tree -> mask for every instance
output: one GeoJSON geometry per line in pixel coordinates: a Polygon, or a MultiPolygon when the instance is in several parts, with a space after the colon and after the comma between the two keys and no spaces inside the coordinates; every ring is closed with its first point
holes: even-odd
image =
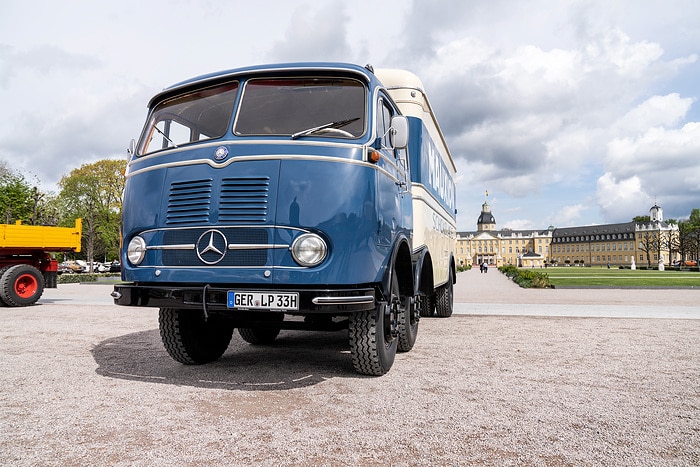
{"type": "Polygon", "coordinates": [[[99,258],[117,258],[119,245],[119,229],[121,218],[122,197],[125,181],[126,160],[105,159],[91,164],[85,164],[78,168],[71,171],[69,175],[63,176],[58,185],[61,190],[59,194],[60,203],[64,210],[64,225],[69,225],[78,217],[83,217],[83,244],[90,269],[97,253],[99,258]]]}
{"type": "Polygon", "coordinates": [[[647,267],[651,268],[651,254],[658,251],[659,249],[660,240],[658,235],[659,231],[653,231],[647,230],[642,232],[638,233],[639,246],[639,250],[646,254],[647,263],[647,267]]]}
{"type": "Polygon", "coordinates": [[[640,216],[635,216],[632,220],[633,222],[642,223],[647,222],[647,223],[651,221],[651,217],[648,215],[644,215],[640,216]]]}
{"type": "Polygon", "coordinates": [[[696,260],[700,260],[700,208],[693,208],[691,211],[687,224],[686,243],[687,241],[687,250],[696,260]]]}
{"type": "Polygon", "coordinates": [[[40,191],[36,186],[32,186],[22,174],[11,169],[5,161],[0,161],[0,223],[13,223],[17,221],[32,225],[56,225],[58,221],[58,211],[55,201],[55,196],[40,191]]]}

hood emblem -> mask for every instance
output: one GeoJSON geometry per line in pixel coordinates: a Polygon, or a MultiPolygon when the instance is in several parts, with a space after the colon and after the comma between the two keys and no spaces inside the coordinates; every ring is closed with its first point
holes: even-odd
{"type": "Polygon", "coordinates": [[[213,265],[219,263],[225,256],[227,248],[227,240],[223,233],[218,230],[210,229],[203,233],[199,238],[196,244],[196,251],[197,255],[202,262],[209,265],[213,265]]]}
{"type": "Polygon", "coordinates": [[[228,149],[224,146],[220,146],[218,147],[217,147],[214,153],[214,159],[217,161],[221,161],[225,159],[227,157],[228,153],[228,149]]]}

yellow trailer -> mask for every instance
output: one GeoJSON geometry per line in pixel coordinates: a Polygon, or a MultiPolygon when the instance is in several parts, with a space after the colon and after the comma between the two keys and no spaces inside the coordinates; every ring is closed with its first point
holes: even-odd
{"type": "Polygon", "coordinates": [[[14,224],[0,224],[0,306],[26,306],[34,304],[42,295],[44,288],[56,288],[58,264],[51,256],[51,252],[79,252],[81,247],[82,219],[76,219],[75,227],[58,227],[23,225],[20,220],[14,224]]]}

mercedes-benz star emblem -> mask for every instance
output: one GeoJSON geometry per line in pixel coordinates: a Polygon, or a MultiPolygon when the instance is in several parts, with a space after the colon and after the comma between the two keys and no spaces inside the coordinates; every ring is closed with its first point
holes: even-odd
{"type": "Polygon", "coordinates": [[[217,147],[214,153],[214,159],[217,161],[221,161],[225,159],[227,157],[228,153],[228,149],[224,146],[220,146],[218,147],[217,147]]]}
{"type": "Polygon", "coordinates": [[[196,245],[196,253],[200,260],[206,264],[212,265],[220,262],[225,257],[227,246],[227,240],[223,233],[218,230],[210,229],[202,234],[199,238],[196,245]]]}

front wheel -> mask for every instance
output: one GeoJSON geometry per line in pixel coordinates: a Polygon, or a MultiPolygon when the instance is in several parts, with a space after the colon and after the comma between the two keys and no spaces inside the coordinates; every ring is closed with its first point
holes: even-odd
{"type": "Polygon", "coordinates": [[[191,310],[168,308],[159,308],[159,324],[161,337],[166,350],[173,359],[184,364],[192,365],[209,363],[220,358],[227,349],[233,334],[233,324],[227,320],[212,315],[207,320],[199,310],[191,310]]]}
{"type": "Polygon", "coordinates": [[[0,278],[0,299],[9,306],[18,307],[22,307],[31,305],[37,302],[43,293],[44,287],[44,278],[42,273],[36,268],[27,264],[18,264],[5,269],[0,278]]]}
{"type": "Polygon", "coordinates": [[[380,376],[386,374],[393,364],[399,343],[398,328],[401,311],[398,280],[392,271],[391,284],[391,292],[388,297],[389,303],[380,303],[374,310],[351,313],[349,321],[349,340],[354,368],[358,373],[375,376],[380,376]]]}

